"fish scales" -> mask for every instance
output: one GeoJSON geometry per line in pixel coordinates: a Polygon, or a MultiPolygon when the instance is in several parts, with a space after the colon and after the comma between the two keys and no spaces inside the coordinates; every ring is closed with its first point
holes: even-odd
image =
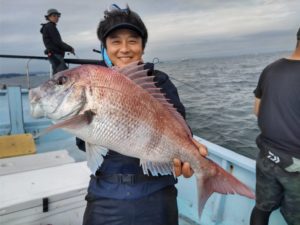
{"type": "MultiPolygon", "coordinates": [[[[181,140],[180,134],[185,134],[182,132],[177,132],[176,126],[180,128],[176,120],[173,123],[170,113],[164,109],[161,104],[144,90],[123,76],[117,73],[113,73],[103,79],[102,76],[93,77],[89,80],[93,81],[92,86],[99,83],[103,85],[104,91],[99,95],[94,97],[95,100],[99,99],[99,105],[101,106],[96,114],[103,115],[110,115],[102,120],[105,134],[101,137],[107,142],[114,143],[114,148],[126,150],[120,152],[132,156],[147,159],[151,156],[151,160],[159,161],[165,158],[169,161],[176,156],[178,156],[178,152],[174,152],[174,149],[180,149],[180,147],[176,147],[174,141],[167,141],[168,139],[181,140]],[[120,140],[125,140],[122,142],[117,142],[113,140],[116,136],[120,140]],[[163,154],[168,154],[164,158],[163,154]]],[[[94,96],[98,93],[93,91],[94,96]]]]}

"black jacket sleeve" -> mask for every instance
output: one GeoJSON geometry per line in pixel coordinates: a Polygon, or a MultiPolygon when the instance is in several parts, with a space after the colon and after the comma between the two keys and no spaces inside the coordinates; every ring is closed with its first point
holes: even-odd
{"type": "Polygon", "coordinates": [[[54,25],[47,27],[49,28],[48,33],[52,40],[55,45],[59,46],[62,50],[67,51],[72,51],[73,48],[69,45],[62,41],[61,37],[58,30],[57,29],[55,25],[54,25]]]}

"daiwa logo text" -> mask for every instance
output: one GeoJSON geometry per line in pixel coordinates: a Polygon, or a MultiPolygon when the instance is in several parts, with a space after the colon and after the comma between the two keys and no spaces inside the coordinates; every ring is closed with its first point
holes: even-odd
{"type": "Polygon", "coordinates": [[[275,163],[279,163],[280,162],[280,158],[270,151],[267,153],[270,154],[266,157],[275,163]]]}

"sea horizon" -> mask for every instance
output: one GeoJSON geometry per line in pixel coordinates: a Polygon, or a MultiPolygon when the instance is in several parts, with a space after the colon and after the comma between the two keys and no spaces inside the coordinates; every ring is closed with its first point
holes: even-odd
{"type": "MultiPolygon", "coordinates": [[[[204,59],[202,60],[218,59],[239,57],[252,56],[263,55],[274,54],[283,53],[287,54],[286,57],[291,51],[289,50],[275,50],[271,51],[268,51],[252,53],[243,53],[229,54],[221,55],[201,56],[180,57],[174,58],[164,59],[162,60],[158,58],[160,57],[155,57],[150,60],[149,60],[145,62],[162,63],[166,63],[179,61],[190,60],[197,60],[204,59]]],[[[27,72],[24,68],[24,72],[3,72],[1,66],[0,68],[0,76],[8,76],[6,75],[14,76],[18,76],[25,75],[28,73],[27,72]]],[[[49,74],[50,70],[48,66],[47,70],[37,70],[29,71],[29,74],[35,76],[33,75],[45,74],[49,74]]],[[[0,56],[0,60],[6,59],[7,60],[16,60],[18,59],[10,58],[1,58],[0,56]]],[[[86,59],[98,60],[100,58],[83,58],[86,59]]],[[[28,59],[21,59],[27,63],[28,59]]],[[[46,60],[42,60],[43,62],[47,62],[46,60]]],[[[36,61],[36,62],[41,60],[33,60],[36,61]]],[[[69,57],[64,57],[67,58],[69,57]]]]}

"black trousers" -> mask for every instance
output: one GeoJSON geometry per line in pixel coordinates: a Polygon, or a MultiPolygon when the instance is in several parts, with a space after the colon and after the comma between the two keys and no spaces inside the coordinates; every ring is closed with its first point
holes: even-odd
{"type": "Polygon", "coordinates": [[[56,54],[53,53],[50,57],[48,57],[50,62],[52,66],[53,74],[56,74],[58,72],[68,69],[68,68],[64,60],[64,57],[62,55],[56,54]]]}
{"type": "Polygon", "coordinates": [[[102,199],[93,200],[89,198],[85,212],[83,221],[83,225],[178,225],[178,221],[177,194],[177,189],[173,186],[169,186],[165,188],[141,199],[133,200],[121,200],[101,198],[102,199]]]}

